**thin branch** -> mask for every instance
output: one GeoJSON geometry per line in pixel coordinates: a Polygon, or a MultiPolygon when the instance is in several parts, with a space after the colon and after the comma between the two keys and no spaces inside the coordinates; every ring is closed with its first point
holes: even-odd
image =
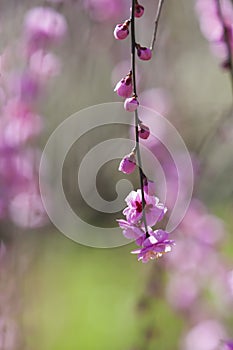
{"type": "MultiPolygon", "coordinates": [[[[136,143],[135,148],[137,154],[139,173],[142,198],[142,216],[144,224],[147,237],[149,236],[148,231],[146,219],[145,210],[146,203],[144,193],[144,186],[143,181],[144,175],[142,169],[142,165],[140,149],[139,138],[139,119],[138,112],[136,109],[135,114],[135,139],[136,143]]],[[[135,8],[136,0],[132,0],[131,13],[131,55],[132,73],[133,89],[133,93],[136,98],[137,96],[136,75],[135,54],[136,49],[135,30],[135,8]]]]}
{"type": "Polygon", "coordinates": [[[196,152],[202,159],[202,153],[203,155],[204,151],[211,142],[213,138],[218,132],[223,124],[232,116],[232,108],[230,108],[230,110],[223,114],[209,130],[201,142],[196,152]]]}
{"type": "MultiPolygon", "coordinates": [[[[227,58],[227,62],[229,65],[230,76],[231,80],[232,93],[233,95],[233,60],[231,46],[231,39],[229,31],[225,22],[225,20],[222,11],[221,4],[221,0],[216,0],[218,15],[224,29],[224,40],[227,47],[228,56],[227,58]]],[[[203,140],[198,148],[197,153],[199,156],[203,154],[203,150],[208,146],[216,134],[219,130],[221,126],[226,120],[232,116],[232,107],[230,111],[226,114],[223,114],[217,122],[209,131],[205,136],[203,140]]],[[[233,5],[233,0],[231,0],[231,1],[233,5]]]]}
{"type": "Polygon", "coordinates": [[[227,47],[228,56],[227,60],[227,64],[229,64],[230,75],[231,77],[232,95],[233,93],[233,61],[231,45],[231,41],[230,32],[225,22],[225,20],[222,11],[221,4],[221,0],[216,0],[217,7],[218,13],[219,18],[222,24],[224,31],[224,40],[227,47]]]}
{"type": "Polygon", "coordinates": [[[164,0],[159,0],[159,2],[156,15],[154,27],[154,31],[151,43],[150,49],[153,50],[154,48],[157,37],[158,26],[160,17],[161,15],[162,7],[164,3],[164,0]]]}

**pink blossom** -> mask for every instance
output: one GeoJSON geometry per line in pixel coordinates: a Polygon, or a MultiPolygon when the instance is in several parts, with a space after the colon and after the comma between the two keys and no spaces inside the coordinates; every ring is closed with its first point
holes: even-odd
{"type": "MultiPolygon", "coordinates": [[[[131,191],[129,195],[127,196],[125,200],[128,206],[124,209],[123,213],[126,217],[127,221],[131,223],[136,223],[142,219],[143,210],[142,203],[142,196],[140,189],[136,191],[131,191]]],[[[154,196],[150,196],[145,193],[145,200],[146,204],[145,209],[145,214],[148,226],[153,226],[158,222],[162,220],[167,210],[162,203],[160,203],[158,198],[154,196]]]]}
{"type": "Polygon", "coordinates": [[[146,263],[150,260],[153,260],[158,258],[162,256],[164,254],[171,251],[173,244],[174,246],[174,241],[169,239],[168,237],[169,237],[168,233],[160,229],[160,230],[153,231],[149,231],[150,236],[144,240],[143,245],[142,243],[142,248],[138,250],[132,251],[132,254],[137,254],[138,256],[138,260],[144,262],[142,263],[146,263]]]}
{"type": "Polygon", "coordinates": [[[135,225],[130,223],[127,221],[122,219],[118,219],[117,221],[121,229],[123,229],[123,234],[126,238],[130,239],[134,239],[135,240],[141,237],[144,237],[145,233],[139,225],[135,225]]]}

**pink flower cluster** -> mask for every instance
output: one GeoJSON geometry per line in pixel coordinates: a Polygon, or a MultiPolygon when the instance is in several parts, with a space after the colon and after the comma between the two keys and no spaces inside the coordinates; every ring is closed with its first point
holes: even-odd
{"type": "Polygon", "coordinates": [[[1,195],[0,204],[0,218],[8,218],[20,227],[38,227],[42,225],[48,220],[42,203],[39,191],[38,179],[40,152],[33,144],[41,133],[43,126],[43,120],[37,111],[39,98],[41,98],[44,91],[49,80],[58,74],[60,69],[60,64],[58,58],[48,50],[61,41],[65,34],[67,26],[65,18],[60,14],[51,8],[47,7],[37,7],[30,10],[26,13],[24,24],[24,33],[21,45],[23,54],[18,55],[23,68],[16,73],[7,70],[9,57],[7,53],[10,49],[8,48],[1,58],[1,80],[3,95],[0,113],[0,151],[1,155],[0,170],[1,195]]]}
{"type": "Polygon", "coordinates": [[[120,227],[123,231],[123,235],[128,239],[132,239],[136,240],[136,244],[141,248],[132,252],[134,254],[138,254],[138,259],[145,263],[152,259],[160,257],[165,253],[170,251],[172,246],[174,245],[174,241],[169,239],[168,233],[160,229],[153,230],[152,227],[162,220],[167,210],[167,209],[154,194],[154,182],[145,180],[144,195],[146,204],[143,210],[142,193],[141,189],[132,192],[125,198],[127,205],[123,212],[126,218],[126,220],[121,219],[117,220],[120,227]],[[143,221],[143,215],[145,216],[147,224],[147,234],[143,221]]]}
{"type": "Polygon", "coordinates": [[[203,34],[210,43],[211,49],[215,55],[221,59],[223,67],[228,68],[229,66],[229,54],[225,36],[227,35],[227,39],[231,50],[233,53],[233,5],[231,0],[225,0],[219,1],[219,5],[216,0],[196,0],[196,9],[197,13],[200,23],[200,27],[203,34]],[[221,13],[219,13],[219,6],[220,6],[221,13]]]}

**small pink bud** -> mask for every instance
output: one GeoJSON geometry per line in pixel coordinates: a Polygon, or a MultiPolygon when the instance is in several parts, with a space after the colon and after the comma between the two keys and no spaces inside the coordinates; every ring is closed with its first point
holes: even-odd
{"type": "Polygon", "coordinates": [[[142,15],[144,14],[144,7],[141,5],[137,3],[135,6],[135,17],[139,18],[143,16],[142,15]]]}
{"type": "Polygon", "coordinates": [[[123,40],[128,36],[129,32],[129,31],[128,27],[130,22],[128,21],[127,21],[123,24],[117,24],[114,30],[114,35],[115,39],[119,40],[123,40]]]}
{"type": "Polygon", "coordinates": [[[136,164],[136,160],[135,155],[133,152],[128,155],[126,155],[121,161],[118,170],[126,174],[130,174],[135,170],[136,164]]]}
{"type": "Polygon", "coordinates": [[[126,98],[130,97],[132,94],[133,87],[132,86],[132,79],[131,74],[130,72],[127,76],[117,83],[117,84],[114,90],[118,95],[118,96],[126,98]]]}
{"type": "Polygon", "coordinates": [[[137,51],[138,57],[142,60],[146,60],[146,61],[151,59],[152,55],[152,53],[150,49],[145,47],[141,47],[139,44],[137,47],[137,51]]]}
{"type": "Polygon", "coordinates": [[[126,111],[131,112],[133,112],[138,108],[139,104],[139,103],[136,97],[130,97],[132,98],[127,98],[124,103],[124,107],[126,111]]]}
{"type": "Polygon", "coordinates": [[[147,139],[150,135],[150,131],[149,127],[141,123],[139,125],[139,137],[143,139],[147,139]]]}

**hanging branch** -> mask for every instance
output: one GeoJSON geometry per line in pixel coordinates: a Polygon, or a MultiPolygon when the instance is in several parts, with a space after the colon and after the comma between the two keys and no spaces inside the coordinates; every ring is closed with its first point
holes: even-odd
{"type": "Polygon", "coordinates": [[[160,17],[161,15],[162,9],[164,2],[164,0],[159,0],[159,2],[156,15],[154,27],[154,31],[151,43],[150,49],[153,50],[154,48],[157,37],[158,26],[160,17]]]}
{"type": "MultiPolygon", "coordinates": [[[[231,85],[232,91],[232,96],[233,94],[233,60],[231,46],[231,35],[229,30],[225,22],[225,20],[222,11],[221,4],[221,0],[216,0],[218,14],[224,31],[224,39],[227,49],[227,53],[228,53],[226,62],[228,65],[229,70],[230,74],[231,85]]],[[[197,154],[199,155],[203,153],[203,149],[208,145],[209,145],[212,140],[219,130],[225,121],[231,117],[232,115],[232,106],[230,110],[228,113],[224,113],[218,120],[214,126],[209,130],[207,134],[201,142],[200,146],[198,147],[197,154]]],[[[233,5],[233,0],[231,0],[231,1],[233,5]]],[[[202,162],[203,164],[203,159],[202,162]]]]}
{"type": "Polygon", "coordinates": [[[221,6],[221,0],[216,0],[218,15],[220,20],[223,27],[224,33],[224,39],[227,49],[227,55],[228,55],[227,59],[227,63],[229,66],[230,75],[231,79],[232,93],[233,95],[233,61],[231,45],[231,34],[229,29],[227,25],[226,24],[223,14],[221,6]]]}
{"type": "MultiPolygon", "coordinates": [[[[143,221],[145,226],[146,236],[149,236],[148,231],[145,213],[145,209],[146,203],[144,193],[144,186],[143,182],[144,174],[142,170],[142,163],[140,150],[139,137],[139,122],[140,122],[138,114],[138,110],[136,109],[134,113],[135,117],[135,149],[137,154],[139,173],[140,180],[140,184],[142,196],[143,221]]],[[[135,30],[135,7],[136,1],[132,0],[131,13],[131,17],[130,21],[131,23],[131,58],[132,72],[133,94],[136,98],[137,96],[136,73],[135,56],[136,49],[135,30]]]]}

